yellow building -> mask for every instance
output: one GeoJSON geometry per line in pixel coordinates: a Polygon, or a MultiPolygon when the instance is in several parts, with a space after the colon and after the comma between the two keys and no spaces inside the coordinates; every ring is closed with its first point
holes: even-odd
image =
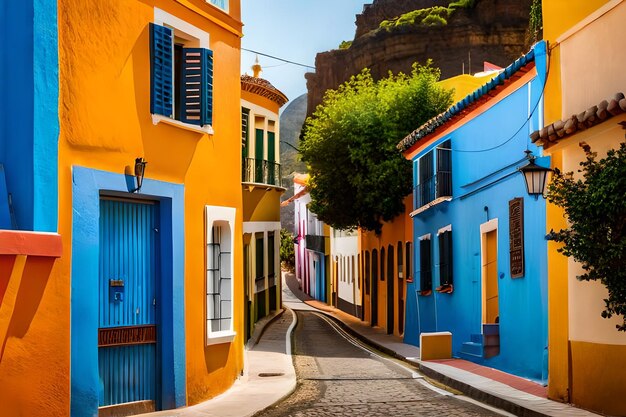
{"type": "MultiPolygon", "coordinates": [[[[585,156],[578,142],[586,142],[601,158],[610,148],[617,148],[624,139],[624,132],[617,123],[625,121],[626,101],[619,101],[624,95],[615,95],[626,90],[626,54],[613,35],[621,29],[626,18],[626,4],[623,0],[607,1],[543,1],[544,37],[550,46],[549,73],[545,90],[545,127],[531,136],[534,141],[544,147],[544,154],[551,156],[551,166],[565,172],[576,172],[585,156]]],[[[599,282],[580,282],[575,278],[581,271],[581,265],[557,252],[559,244],[550,241],[548,246],[549,370],[549,398],[571,402],[579,406],[610,415],[626,415],[626,399],[624,395],[626,383],[626,334],[615,329],[618,319],[604,319],[600,317],[607,291],[599,282]]],[[[564,229],[567,225],[562,210],[548,203],[547,210],[547,231],[564,229]]]]}
{"type": "Polygon", "coordinates": [[[258,62],[253,66],[254,76],[245,75],[241,76],[241,116],[243,215],[244,288],[245,294],[245,339],[250,337],[255,323],[261,318],[281,308],[281,287],[279,249],[280,245],[280,197],[285,190],[281,185],[281,179],[279,143],[279,110],[289,99],[266,80],[259,77],[261,68],[258,62]]]}

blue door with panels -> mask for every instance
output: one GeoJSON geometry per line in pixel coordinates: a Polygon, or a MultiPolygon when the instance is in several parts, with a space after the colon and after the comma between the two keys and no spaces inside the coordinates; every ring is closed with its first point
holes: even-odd
{"type": "Polygon", "coordinates": [[[158,348],[157,344],[158,318],[157,310],[158,306],[158,203],[151,201],[134,201],[111,198],[101,198],[100,203],[99,241],[100,245],[99,266],[99,312],[98,351],[100,386],[99,407],[114,411],[115,416],[155,410],[158,404],[159,372],[158,348]]]}

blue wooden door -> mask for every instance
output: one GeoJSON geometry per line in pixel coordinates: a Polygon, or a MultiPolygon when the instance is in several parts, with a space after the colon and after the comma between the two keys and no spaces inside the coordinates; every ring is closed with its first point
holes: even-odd
{"type": "Polygon", "coordinates": [[[135,410],[147,411],[156,409],[158,380],[157,339],[157,301],[158,205],[153,202],[135,202],[111,199],[101,199],[100,206],[99,324],[98,341],[99,347],[100,407],[131,403],[141,406],[135,410]]]}

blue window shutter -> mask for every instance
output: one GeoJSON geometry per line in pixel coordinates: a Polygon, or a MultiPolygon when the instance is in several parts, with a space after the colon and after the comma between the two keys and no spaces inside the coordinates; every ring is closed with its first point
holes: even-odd
{"type": "Polygon", "coordinates": [[[151,90],[150,113],[172,117],[173,113],[173,47],[172,30],[166,27],[150,23],[150,47],[151,69],[151,90]]]}
{"type": "Polygon", "coordinates": [[[213,62],[213,58],[212,51],[202,48],[183,48],[181,87],[181,98],[180,102],[181,110],[181,121],[188,123],[202,126],[212,124],[212,110],[213,62]]]}

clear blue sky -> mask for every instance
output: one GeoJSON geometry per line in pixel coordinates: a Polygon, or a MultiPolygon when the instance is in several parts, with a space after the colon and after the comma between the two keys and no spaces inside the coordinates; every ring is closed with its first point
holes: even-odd
{"type": "MultiPolygon", "coordinates": [[[[242,47],[303,64],[314,66],[316,53],[337,48],[342,40],[353,40],[355,31],[355,15],[361,12],[364,5],[372,0],[241,0],[244,38],[242,40],[242,47]]],[[[304,74],[313,70],[277,61],[260,55],[259,60],[263,68],[262,77],[268,80],[291,100],[306,92],[306,82],[304,74]]],[[[242,50],[242,73],[252,74],[250,68],[256,59],[254,54],[242,50]]]]}

